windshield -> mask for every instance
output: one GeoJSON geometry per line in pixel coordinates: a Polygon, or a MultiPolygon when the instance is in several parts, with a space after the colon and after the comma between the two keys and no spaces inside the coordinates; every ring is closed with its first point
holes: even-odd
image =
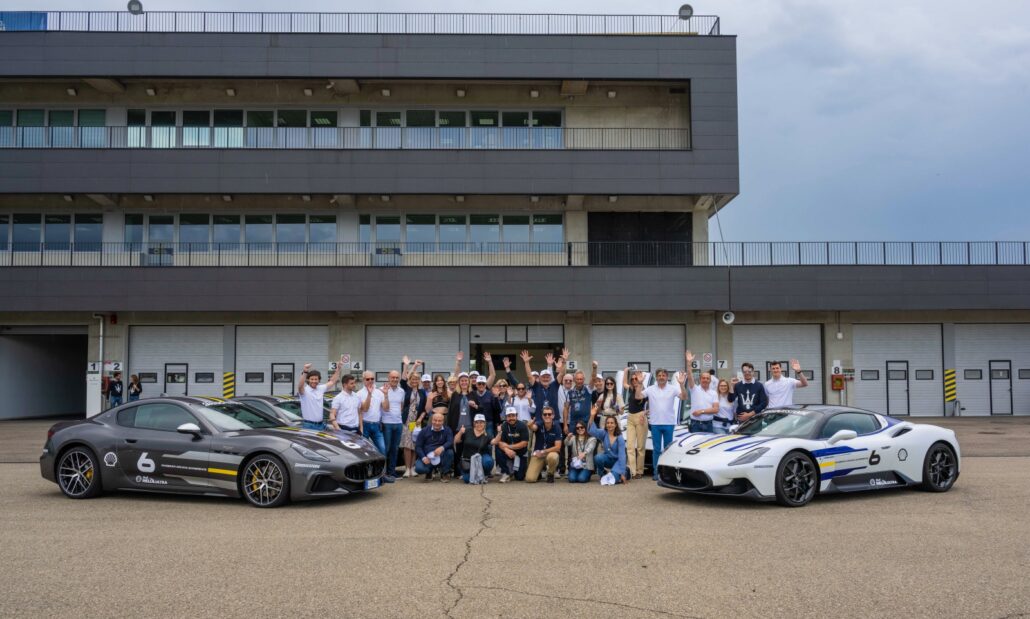
{"type": "Polygon", "coordinates": [[[237,431],[251,429],[251,427],[231,416],[208,407],[201,407],[199,406],[193,409],[200,413],[207,422],[211,424],[220,431],[237,431]]]}
{"type": "Polygon", "coordinates": [[[276,420],[271,419],[258,411],[238,403],[225,403],[223,404],[214,404],[207,407],[224,415],[230,417],[234,420],[243,424],[245,428],[233,428],[236,429],[254,429],[278,427],[283,425],[276,420]]]}
{"type": "Polygon", "coordinates": [[[280,402],[276,405],[277,407],[295,415],[295,416],[299,415],[300,411],[300,405],[299,401],[289,400],[291,401],[284,401],[280,402]]]}
{"type": "Polygon", "coordinates": [[[808,438],[811,434],[822,415],[813,411],[798,410],[800,411],[781,411],[765,412],[752,418],[739,427],[735,434],[757,436],[808,438]]]}
{"type": "Polygon", "coordinates": [[[300,415],[288,409],[280,404],[274,406],[285,418],[291,421],[299,421],[302,419],[300,415]]]}

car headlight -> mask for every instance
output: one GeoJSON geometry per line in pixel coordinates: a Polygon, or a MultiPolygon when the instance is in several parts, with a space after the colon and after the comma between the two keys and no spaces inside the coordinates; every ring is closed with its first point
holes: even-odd
{"type": "Polygon", "coordinates": [[[296,443],[292,443],[292,448],[299,453],[305,458],[309,460],[325,462],[329,462],[330,459],[314,451],[296,443]]]}
{"type": "Polygon", "coordinates": [[[754,462],[770,450],[768,447],[759,447],[747,452],[729,463],[730,466],[746,464],[749,464],[754,462]]]}

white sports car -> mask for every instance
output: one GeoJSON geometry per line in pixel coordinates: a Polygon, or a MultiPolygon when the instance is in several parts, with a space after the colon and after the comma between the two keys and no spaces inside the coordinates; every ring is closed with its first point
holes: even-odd
{"type": "Polygon", "coordinates": [[[852,492],[918,485],[926,491],[941,492],[949,490],[959,476],[960,453],[958,441],[953,430],[926,424],[917,424],[859,409],[821,405],[804,405],[768,410],[742,424],[732,435],[690,433],[678,437],[659,459],[659,486],[688,492],[745,497],[777,502],[785,506],[796,507],[806,505],[817,493],[852,492]]]}

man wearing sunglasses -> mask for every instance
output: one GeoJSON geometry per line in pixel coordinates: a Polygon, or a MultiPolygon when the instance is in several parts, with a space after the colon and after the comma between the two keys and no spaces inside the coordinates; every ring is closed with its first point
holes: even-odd
{"type": "Polygon", "coordinates": [[[535,433],[535,441],[534,450],[530,458],[525,479],[526,483],[534,483],[538,481],[541,473],[546,466],[547,473],[546,483],[554,483],[555,474],[559,460],[559,453],[562,447],[563,437],[561,429],[555,422],[555,414],[552,406],[544,405],[541,415],[542,423],[529,422],[529,430],[535,433]]]}
{"type": "Polygon", "coordinates": [[[381,424],[385,395],[382,390],[376,388],[374,372],[367,371],[362,374],[363,388],[357,393],[361,401],[360,411],[362,415],[364,436],[369,439],[384,456],[386,455],[386,446],[381,424]]]}

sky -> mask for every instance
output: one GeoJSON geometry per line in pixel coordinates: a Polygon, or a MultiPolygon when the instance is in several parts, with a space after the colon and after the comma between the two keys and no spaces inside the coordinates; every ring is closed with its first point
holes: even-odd
{"type": "MultiPolygon", "coordinates": [[[[723,240],[1030,240],[1030,1],[1024,0],[722,0],[693,2],[695,14],[719,14],[724,34],[737,35],[741,193],[719,214],[723,240]]],[[[527,0],[515,4],[498,0],[340,2],[321,0],[143,0],[146,10],[402,12],[488,12],[634,14],[675,14],[679,3],[638,0],[634,2],[527,0]]],[[[7,0],[5,10],[124,10],[122,0],[7,0]]],[[[720,240],[719,226],[712,219],[710,239],[720,240]]]]}

